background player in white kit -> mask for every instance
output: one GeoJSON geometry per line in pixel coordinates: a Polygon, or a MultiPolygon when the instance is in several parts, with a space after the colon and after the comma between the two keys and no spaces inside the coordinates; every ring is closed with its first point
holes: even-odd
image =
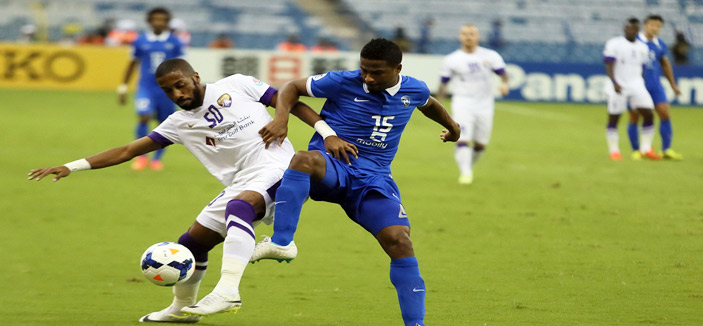
{"type": "Polygon", "coordinates": [[[646,88],[643,76],[643,65],[649,61],[649,48],[636,38],[639,31],[639,20],[631,17],[624,26],[624,36],[615,37],[607,41],[603,54],[607,74],[611,82],[605,83],[605,92],[608,97],[607,110],[609,114],[606,135],[611,160],[621,160],[622,158],[619,147],[619,138],[617,124],[620,117],[627,109],[629,104],[631,109],[635,109],[642,115],[643,119],[641,138],[639,150],[645,158],[656,159],[661,158],[652,151],[652,140],[654,136],[653,115],[654,103],[646,88]]]}
{"type": "MultiPolygon", "coordinates": [[[[190,323],[199,321],[202,315],[239,310],[241,303],[238,288],[240,280],[252,254],[255,243],[253,227],[261,221],[271,223],[275,190],[294,153],[291,143],[286,138],[288,112],[276,111],[285,124],[274,122],[266,109],[267,105],[276,107],[277,90],[251,76],[234,75],[211,84],[201,85],[199,76],[184,59],[172,59],[163,62],[156,71],[156,78],[163,91],[184,110],[171,115],[148,135],[123,146],[110,149],[101,153],[56,167],[31,170],[29,179],[40,180],[50,174],[56,174],[55,181],[67,176],[73,171],[102,168],[126,162],[133,158],[175,143],[184,144],[212,174],[227,187],[200,212],[188,231],[180,237],[178,242],[189,248],[196,260],[196,271],[188,281],[173,287],[174,299],[169,307],[142,317],[140,322],[159,322],[190,323]],[[224,241],[221,279],[213,291],[196,304],[197,292],[207,266],[207,254],[217,244],[224,241]]],[[[335,136],[329,136],[325,141],[326,150],[338,158],[340,150],[356,152],[356,148],[335,136]]],[[[312,126],[321,119],[317,113],[302,103],[298,103],[290,112],[312,126]]]]}
{"type": "Polygon", "coordinates": [[[471,184],[473,180],[473,166],[487,146],[490,140],[492,130],[494,113],[494,92],[493,73],[499,75],[501,79],[499,90],[503,97],[509,93],[508,76],[505,70],[505,64],[502,57],[495,51],[479,46],[480,35],[478,30],[474,25],[468,24],[461,27],[459,37],[462,47],[447,56],[444,61],[444,65],[440,73],[441,77],[441,83],[438,93],[438,100],[443,101],[446,91],[446,84],[452,79],[452,98],[451,109],[453,119],[461,125],[461,133],[455,149],[455,159],[460,171],[460,176],[458,180],[460,184],[471,184]],[[473,148],[469,147],[471,143],[473,148]]]}

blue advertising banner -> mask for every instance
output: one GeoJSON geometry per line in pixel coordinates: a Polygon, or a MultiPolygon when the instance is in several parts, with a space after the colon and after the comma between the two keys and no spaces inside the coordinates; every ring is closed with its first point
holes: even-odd
{"type": "MultiPolygon", "coordinates": [[[[511,100],[542,101],[598,103],[605,102],[604,84],[608,81],[604,65],[588,64],[561,64],[539,63],[509,63],[506,69],[510,77],[510,94],[503,98],[511,100]]],[[[668,98],[672,104],[697,106],[703,106],[703,67],[674,67],[674,73],[677,84],[682,93],[677,98],[667,80],[663,76],[661,80],[668,98]]]]}

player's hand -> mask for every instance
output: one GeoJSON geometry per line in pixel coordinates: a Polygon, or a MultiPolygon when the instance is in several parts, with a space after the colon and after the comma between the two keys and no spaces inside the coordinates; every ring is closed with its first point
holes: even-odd
{"type": "Polygon", "coordinates": [[[676,85],[672,85],[672,88],[676,95],[676,96],[680,96],[681,95],[681,91],[680,90],[676,85]]]}
{"type": "Polygon", "coordinates": [[[287,120],[282,122],[282,119],[275,119],[270,122],[259,131],[265,144],[265,148],[268,149],[271,143],[272,143],[278,139],[278,145],[281,146],[286,138],[288,129],[287,124],[287,120]]]}
{"type": "Polygon", "coordinates": [[[335,159],[343,160],[348,164],[352,164],[347,153],[348,152],[354,156],[354,158],[358,159],[358,150],[356,146],[343,140],[336,136],[329,136],[324,139],[324,143],[325,147],[327,153],[331,154],[335,159]]]}
{"type": "Polygon", "coordinates": [[[459,138],[461,130],[458,124],[456,124],[454,128],[451,129],[453,130],[444,129],[442,130],[442,134],[440,135],[440,139],[444,142],[448,142],[448,141],[452,142],[456,142],[459,138]]]}
{"type": "Polygon", "coordinates": [[[57,167],[46,168],[38,169],[34,169],[30,171],[28,180],[36,179],[36,181],[39,181],[45,177],[51,174],[55,174],[56,175],[53,180],[55,182],[62,178],[70,175],[71,171],[65,166],[59,166],[57,167]]]}
{"type": "Polygon", "coordinates": [[[509,87],[507,83],[501,83],[499,90],[502,96],[507,96],[509,93],[509,87]]]}
{"type": "Polygon", "coordinates": [[[616,84],[614,84],[614,88],[617,93],[621,93],[622,89],[622,87],[620,85],[616,84]]]}
{"type": "Polygon", "coordinates": [[[123,106],[124,105],[126,104],[127,100],[127,94],[125,93],[121,93],[119,94],[118,95],[118,104],[123,106]]]}

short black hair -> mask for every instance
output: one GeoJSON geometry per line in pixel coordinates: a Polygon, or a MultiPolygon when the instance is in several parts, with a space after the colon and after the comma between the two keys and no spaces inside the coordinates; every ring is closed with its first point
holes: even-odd
{"type": "Polygon", "coordinates": [[[389,40],[382,38],[376,38],[368,42],[362,49],[360,54],[361,58],[372,60],[383,60],[390,66],[398,66],[402,61],[402,52],[399,46],[395,43],[389,40]]]}
{"type": "Polygon", "coordinates": [[[663,25],[664,21],[664,20],[662,16],[655,14],[651,14],[645,18],[644,23],[646,23],[651,20],[655,20],[660,21],[663,25]]]}
{"type": "Polygon", "coordinates": [[[627,21],[628,24],[638,24],[640,23],[639,19],[638,19],[635,17],[630,17],[627,21]]]}
{"type": "Polygon", "coordinates": [[[147,14],[147,21],[151,19],[153,15],[158,14],[164,14],[169,17],[168,18],[170,21],[171,15],[171,14],[169,10],[164,7],[155,7],[151,9],[150,9],[147,14]]]}
{"type": "Polygon", "coordinates": [[[155,78],[157,79],[161,77],[170,73],[180,71],[184,76],[188,77],[193,75],[194,71],[192,67],[186,60],[179,58],[164,60],[157,68],[155,72],[155,78]]]}

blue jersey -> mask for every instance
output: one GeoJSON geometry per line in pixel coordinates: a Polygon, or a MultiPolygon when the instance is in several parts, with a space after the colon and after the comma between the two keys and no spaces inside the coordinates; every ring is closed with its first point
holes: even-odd
{"type": "Polygon", "coordinates": [[[661,85],[660,76],[661,78],[661,67],[659,61],[666,56],[667,48],[666,44],[660,39],[656,37],[649,41],[644,34],[640,33],[637,38],[649,47],[649,62],[643,66],[643,75],[647,88],[650,89],[661,85]]]}
{"type": "Polygon", "coordinates": [[[133,44],[132,54],[132,58],[140,61],[140,71],[139,88],[157,89],[161,91],[155,79],[155,71],[159,64],[165,60],[181,57],[184,55],[182,42],[176,36],[168,32],[164,32],[158,35],[149,32],[140,34],[133,44]]]}
{"type": "MultiPolygon", "coordinates": [[[[353,71],[335,71],[320,75],[309,77],[307,81],[308,94],[314,97],[322,97],[327,99],[320,113],[321,116],[336,133],[338,137],[357,146],[359,159],[352,161],[352,167],[364,173],[390,173],[390,165],[397,151],[402,133],[416,107],[425,105],[429,101],[430,92],[426,84],[414,78],[400,75],[398,84],[381,92],[369,92],[359,70],[353,71]]],[[[310,150],[325,150],[323,138],[316,132],[308,145],[310,150]]]]}

